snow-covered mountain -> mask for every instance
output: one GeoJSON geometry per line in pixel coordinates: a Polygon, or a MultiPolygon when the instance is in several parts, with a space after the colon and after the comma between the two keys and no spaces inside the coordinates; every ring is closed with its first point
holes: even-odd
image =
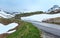
{"type": "Polygon", "coordinates": [[[0,10],[0,19],[1,17],[6,18],[10,18],[15,16],[13,15],[5,13],[3,10],[0,10]]]}
{"type": "Polygon", "coordinates": [[[55,5],[49,9],[48,10],[46,13],[52,13],[52,12],[54,13],[57,12],[55,13],[59,12],[60,14],[60,6],[56,5],[55,5]]]}

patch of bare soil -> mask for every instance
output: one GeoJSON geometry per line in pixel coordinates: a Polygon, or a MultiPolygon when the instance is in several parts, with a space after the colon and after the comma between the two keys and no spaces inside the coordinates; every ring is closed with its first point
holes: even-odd
{"type": "Polygon", "coordinates": [[[0,38],[7,38],[5,37],[9,34],[0,34],[0,38]]]}

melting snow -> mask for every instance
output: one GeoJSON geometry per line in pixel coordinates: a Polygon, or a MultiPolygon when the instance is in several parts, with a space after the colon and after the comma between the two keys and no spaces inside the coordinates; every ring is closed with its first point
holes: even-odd
{"type": "Polygon", "coordinates": [[[0,23],[0,34],[3,34],[3,33],[12,33],[15,32],[17,30],[9,31],[9,30],[13,29],[19,25],[17,23],[11,23],[7,25],[4,25],[4,24],[0,23]],[[8,31],[9,31],[9,32],[8,31]]]}
{"type": "Polygon", "coordinates": [[[52,18],[60,17],[60,13],[56,14],[40,14],[29,16],[25,17],[21,17],[22,20],[27,20],[38,21],[42,22],[42,20],[46,20],[52,18]]]}
{"type": "Polygon", "coordinates": [[[16,31],[17,30],[13,30],[13,31],[6,32],[9,34],[10,34],[16,31]]]}
{"type": "Polygon", "coordinates": [[[0,11],[0,17],[6,18],[10,18],[15,16],[14,15],[8,14],[7,15],[4,11],[0,11]]]}

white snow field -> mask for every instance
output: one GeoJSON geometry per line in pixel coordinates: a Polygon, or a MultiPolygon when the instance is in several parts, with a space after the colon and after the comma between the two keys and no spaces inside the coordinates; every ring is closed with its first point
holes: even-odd
{"type": "Polygon", "coordinates": [[[9,34],[15,32],[17,30],[8,31],[12,29],[13,29],[18,26],[18,23],[11,23],[7,25],[5,25],[1,23],[0,24],[0,34],[8,33],[9,34]]]}
{"type": "Polygon", "coordinates": [[[29,20],[42,22],[44,20],[46,20],[52,18],[60,17],[60,13],[56,13],[58,14],[38,14],[30,16],[25,17],[21,17],[21,20],[29,20]]]}
{"type": "Polygon", "coordinates": [[[1,17],[5,18],[9,18],[14,17],[14,15],[8,14],[1,10],[0,13],[0,19],[1,17]]]}

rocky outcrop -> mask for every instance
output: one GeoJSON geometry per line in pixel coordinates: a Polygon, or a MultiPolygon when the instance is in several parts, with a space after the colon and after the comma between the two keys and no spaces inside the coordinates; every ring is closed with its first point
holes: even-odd
{"type": "Polygon", "coordinates": [[[53,18],[42,21],[43,22],[51,23],[60,24],[60,17],[56,17],[58,18],[53,18]]]}

